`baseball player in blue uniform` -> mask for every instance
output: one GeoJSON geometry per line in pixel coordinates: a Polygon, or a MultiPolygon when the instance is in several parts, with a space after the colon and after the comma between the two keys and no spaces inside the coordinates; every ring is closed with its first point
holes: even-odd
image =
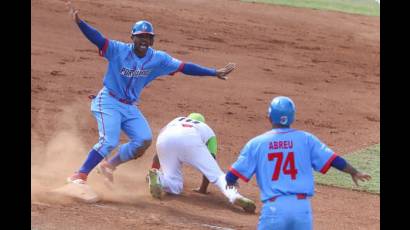
{"type": "Polygon", "coordinates": [[[234,70],[235,64],[231,63],[220,69],[207,68],[196,64],[183,62],[162,51],[156,50],[152,48],[155,36],[154,29],[151,23],[144,20],[136,22],[131,31],[132,43],[125,43],[105,38],[101,33],[79,18],[78,12],[68,0],[67,5],[73,19],[87,39],[98,47],[100,55],[108,60],[108,68],[103,79],[103,87],[91,103],[91,110],[98,124],[99,136],[98,142],[94,145],[80,169],[67,179],[68,182],[84,184],[90,171],[98,165],[97,169],[108,181],[113,182],[113,172],[119,165],[128,161],[142,156],[151,143],[152,139],[152,132],[146,119],[135,104],[138,100],[143,89],[152,81],[158,77],[172,75],[177,72],[195,76],[214,76],[225,81],[226,75],[234,70]],[[112,150],[119,144],[121,129],[129,137],[130,141],[119,146],[119,150],[111,159],[107,159],[112,150]]]}
{"type": "Polygon", "coordinates": [[[268,109],[268,115],[273,129],[252,139],[243,147],[237,160],[229,169],[226,176],[227,185],[230,187],[234,186],[238,178],[248,182],[255,173],[260,192],[260,197],[263,204],[259,220],[258,229],[263,230],[273,229],[278,230],[302,230],[312,229],[312,212],[310,199],[314,194],[314,180],[313,169],[325,174],[331,166],[350,174],[354,183],[358,186],[358,180],[362,181],[371,180],[370,175],[358,171],[316,137],[308,132],[290,128],[295,116],[295,104],[289,97],[279,96],[272,100],[268,109]]]}

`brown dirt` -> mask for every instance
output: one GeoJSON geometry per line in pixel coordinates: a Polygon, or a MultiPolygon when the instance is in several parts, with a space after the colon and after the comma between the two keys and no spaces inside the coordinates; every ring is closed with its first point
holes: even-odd
{"type": "MultiPolygon", "coordinates": [[[[237,68],[228,81],[206,78],[192,78],[179,74],[173,77],[158,79],[143,91],[140,107],[150,124],[155,137],[160,127],[176,116],[199,110],[203,113],[219,138],[219,163],[224,170],[235,160],[240,149],[249,139],[270,128],[265,117],[268,103],[276,95],[287,95],[294,99],[298,111],[294,127],[314,133],[341,155],[380,142],[380,18],[323,11],[247,3],[234,0],[174,0],[136,0],[84,0],[74,2],[83,18],[109,38],[125,41],[129,41],[129,32],[133,23],[141,19],[153,21],[157,34],[155,48],[163,50],[182,60],[195,62],[206,66],[221,67],[228,62],[237,62],[237,68]]],[[[104,197],[102,202],[90,205],[69,200],[55,199],[46,195],[46,191],[63,185],[65,178],[80,166],[90,148],[98,139],[96,124],[89,110],[90,102],[87,97],[100,89],[107,62],[97,54],[97,50],[81,33],[72,22],[62,1],[32,0],[31,25],[31,58],[32,186],[31,229],[211,229],[215,226],[236,229],[255,229],[261,204],[257,203],[257,214],[249,215],[228,205],[214,187],[208,196],[192,193],[191,189],[199,185],[201,175],[186,166],[185,191],[181,197],[168,196],[164,201],[153,200],[149,195],[144,179],[154,152],[154,144],[143,157],[122,166],[116,171],[117,191],[106,191],[95,171],[90,176],[90,183],[98,193],[104,197]]],[[[317,193],[313,200],[314,221],[315,229],[380,229],[380,196],[366,193],[317,185],[317,193]]],[[[247,184],[241,183],[241,193],[255,200],[260,197],[254,178],[247,184]]]]}

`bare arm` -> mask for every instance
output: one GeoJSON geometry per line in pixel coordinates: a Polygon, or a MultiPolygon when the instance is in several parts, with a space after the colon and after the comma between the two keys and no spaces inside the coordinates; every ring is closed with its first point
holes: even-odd
{"type": "Polygon", "coordinates": [[[361,182],[367,181],[371,179],[371,176],[366,173],[361,172],[357,170],[347,162],[346,161],[346,166],[342,171],[351,175],[353,182],[357,185],[355,186],[359,186],[358,181],[358,180],[363,181],[361,182]]]}
{"type": "Polygon", "coordinates": [[[204,194],[209,194],[209,192],[207,192],[207,189],[209,184],[209,180],[203,175],[202,180],[202,182],[199,188],[193,190],[193,191],[204,194]]]}

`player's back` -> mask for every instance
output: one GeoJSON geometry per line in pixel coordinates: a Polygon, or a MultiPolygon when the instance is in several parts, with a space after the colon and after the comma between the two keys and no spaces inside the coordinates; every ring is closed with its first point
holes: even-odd
{"type": "Polygon", "coordinates": [[[175,136],[182,136],[185,138],[199,138],[203,144],[207,144],[206,143],[211,137],[215,136],[215,134],[211,128],[206,124],[202,122],[198,121],[185,117],[178,117],[169,122],[163,130],[169,132],[173,132],[171,133],[175,136]]]}
{"type": "Polygon", "coordinates": [[[294,194],[305,194],[312,197],[314,191],[314,180],[312,167],[318,171],[322,170],[330,157],[334,153],[322,143],[314,136],[307,132],[294,129],[284,128],[282,129],[274,129],[254,138],[245,146],[256,161],[255,170],[257,181],[261,191],[261,200],[263,201],[276,196],[294,194]]]}

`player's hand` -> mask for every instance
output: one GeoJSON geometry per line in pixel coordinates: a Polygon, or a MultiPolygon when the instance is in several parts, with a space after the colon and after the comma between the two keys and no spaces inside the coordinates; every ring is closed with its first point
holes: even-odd
{"type": "Polygon", "coordinates": [[[208,195],[206,194],[210,194],[210,192],[202,189],[200,188],[195,188],[197,189],[192,189],[192,191],[203,194],[208,195]]]}
{"type": "Polygon", "coordinates": [[[66,3],[65,3],[69,11],[69,13],[73,20],[74,21],[78,24],[80,21],[80,19],[78,15],[79,10],[74,8],[71,2],[72,1],[66,1],[66,3]]]}
{"type": "Polygon", "coordinates": [[[358,172],[354,174],[351,174],[352,179],[356,185],[357,186],[359,186],[358,181],[359,180],[363,182],[365,181],[369,181],[371,178],[372,177],[368,174],[360,172],[358,172]]]}
{"type": "Polygon", "coordinates": [[[219,68],[216,72],[216,76],[220,79],[225,80],[229,79],[225,76],[227,75],[233,71],[235,69],[236,65],[235,63],[230,63],[228,64],[224,67],[220,69],[219,68]]]}

